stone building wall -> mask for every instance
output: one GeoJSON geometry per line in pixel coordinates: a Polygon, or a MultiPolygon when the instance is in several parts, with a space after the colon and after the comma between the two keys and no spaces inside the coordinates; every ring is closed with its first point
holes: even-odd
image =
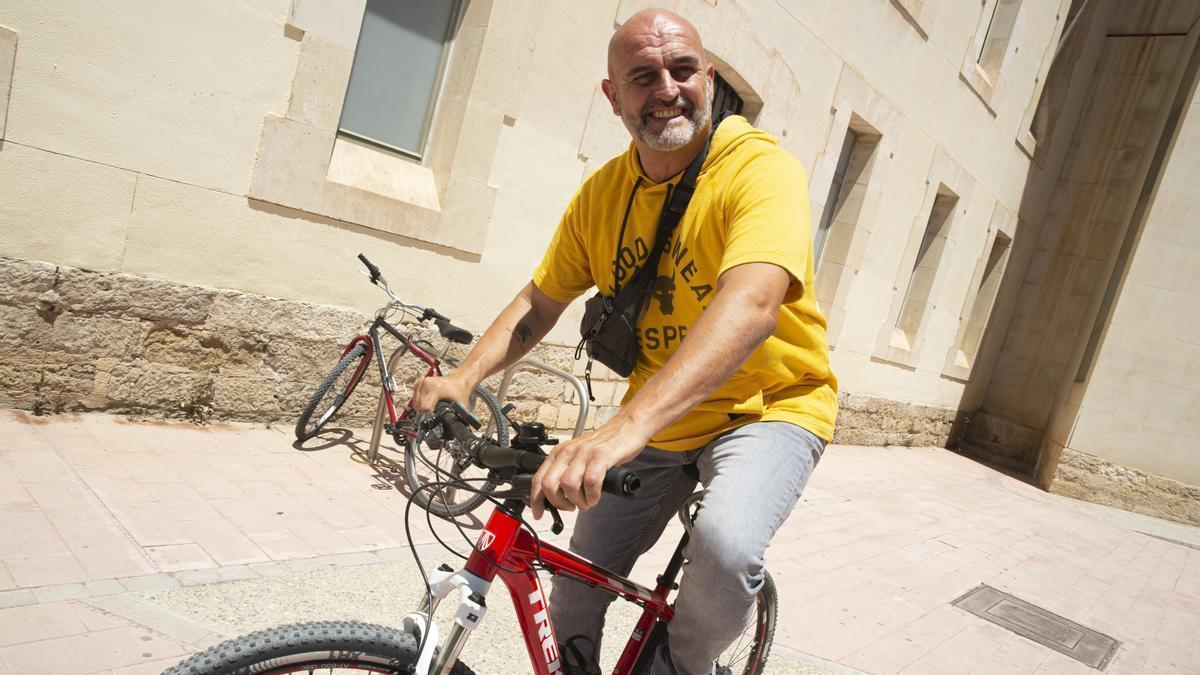
{"type": "MultiPolygon", "coordinates": [[[[31,410],[38,414],[91,411],[206,421],[213,418],[291,424],[350,338],[361,332],[373,317],[359,312],[232,291],[184,285],[121,274],[98,273],[39,262],[0,258],[0,406],[31,410]]],[[[537,419],[553,429],[573,429],[578,406],[564,405],[563,382],[519,373],[510,387],[508,399],[515,404],[517,419],[537,419]]],[[[343,425],[370,426],[376,409],[379,378],[374,366],[338,418],[343,425]]],[[[611,416],[614,395],[619,404],[621,387],[613,374],[602,367],[593,371],[597,393],[605,398],[593,404],[588,427],[611,416]]],[[[566,371],[572,369],[570,349],[550,345],[537,347],[531,357],[566,371]]],[[[415,358],[405,357],[395,375],[402,396],[425,369],[415,358]]],[[[410,325],[407,329],[436,345],[444,344],[434,329],[410,325]]],[[[465,349],[455,344],[449,357],[462,358],[465,349]]],[[[498,376],[484,383],[496,390],[498,376]]]]}
{"type": "MultiPolygon", "coordinates": [[[[205,422],[212,419],[270,422],[290,426],[348,341],[371,321],[371,316],[350,310],[153,280],[129,275],[93,272],[39,262],[0,258],[0,406],[27,409],[39,414],[94,411],[205,422]]],[[[945,446],[956,412],[952,410],[842,393],[836,442],[849,444],[945,446]]],[[[505,395],[517,420],[538,420],[561,436],[571,435],[581,408],[575,390],[563,380],[535,372],[517,372],[505,395]]],[[[592,373],[594,401],[590,402],[585,428],[591,429],[614,415],[627,388],[622,378],[596,363],[592,373]]],[[[379,388],[374,366],[340,414],[338,424],[363,428],[372,425],[379,388]]],[[[547,344],[536,347],[531,358],[581,377],[584,362],[573,360],[573,346],[547,344]]],[[[424,368],[412,357],[404,359],[395,375],[401,398],[424,368]]],[[[436,345],[444,344],[433,329],[407,328],[436,345]]],[[[496,392],[501,378],[493,375],[484,384],[496,392]]],[[[465,348],[455,345],[449,357],[462,358],[465,348]]]]}

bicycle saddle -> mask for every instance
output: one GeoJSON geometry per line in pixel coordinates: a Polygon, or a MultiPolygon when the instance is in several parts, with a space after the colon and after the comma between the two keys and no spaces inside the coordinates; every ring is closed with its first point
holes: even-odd
{"type": "Polygon", "coordinates": [[[470,344],[474,339],[472,333],[469,331],[450,324],[448,320],[443,319],[439,319],[434,322],[442,337],[456,343],[463,344],[470,344]]]}

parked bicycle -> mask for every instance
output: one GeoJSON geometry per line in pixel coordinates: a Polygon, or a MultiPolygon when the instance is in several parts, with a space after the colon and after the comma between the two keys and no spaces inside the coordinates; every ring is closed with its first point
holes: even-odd
{"type": "MultiPolygon", "coordinates": [[[[372,358],[376,360],[390,422],[383,427],[404,450],[404,475],[410,491],[424,501],[423,506],[441,517],[452,517],[470,512],[482,504],[486,498],[487,474],[473,467],[465,450],[455,440],[439,438],[437,428],[421,433],[419,423],[420,417],[411,406],[411,398],[397,411],[395,373],[391,372],[381,344],[381,329],[399,340],[403,349],[424,364],[424,376],[441,376],[451,344],[470,344],[474,338],[471,333],[450,323],[449,319],[434,309],[407,303],[397,297],[378,268],[360,253],[357,258],[366,266],[372,283],[383,288],[391,300],[377,312],[366,332],[350,340],[333,369],[322,381],[301,412],[294,431],[298,440],[305,441],[319,433],[337,414],[364,378],[372,358]],[[446,342],[440,351],[427,342],[402,333],[392,322],[398,317],[407,317],[422,324],[432,321],[446,342]],[[471,478],[476,476],[484,479],[483,490],[461,491],[455,478],[471,478]],[[442,482],[443,488],[437,491],[421,490],[422,485],[442,482]]],[[[481,386],[473,391],[469,402],[472,413],[483,418],[488,438],[502,445],[508,443],[508,426],[504,422],[499,403],[491,392],[481,386]]]]}
{"type": "MultiPolygon", "coordinates": [[[[684,552],[696,513],[694,498],[679,510],[686,530],[653,590],[618,576],[570,552],[543,541],[522,516],[527,505],[532,476],[545,458],[541,446],[552,443],[539,423],[514,424],[516,435],[510,448],[476,436],[468,426],[478,429],[481,423],[459,405],[442,402],[429,422],[466,449],[472,461],[512,487],[496,495],[496,506],[460,570],[444,565],[425,577],[425,597],[418,610],[403,617],[400,629],[347,621],[302,623],[269,629],[224,642],[171,668],[163,675],[219,675],[248,673],[355,672],[431,675],[470,675],[473,671],[457,660],[470,634],[486,616],[488,589],[497,576],[509,588],[533,671],[538,675],[563,673],[564,663],[537,571],[546,570],[601,588],[644,609],[613,671],[613,675],[646,674],[656,647],[661,642],[675,610],[667,598],[685,561],[684,552]],[[440,602],[452,596],[457,607],[445,638],[433,615],[440,602]]],[[[757,596],[755,611],[741,638],[722,655],[715,670],[719,673],[762,674],[775,629],[777,598],[774,584],[768,574],[757,596]]],[[[639,488],[639,477],[621,466],[607,472],[602,489],[610,495],[631,495],[639,488]]],[[[564,527],[558,512],[547,504],[556,534],[564,527]]]]}

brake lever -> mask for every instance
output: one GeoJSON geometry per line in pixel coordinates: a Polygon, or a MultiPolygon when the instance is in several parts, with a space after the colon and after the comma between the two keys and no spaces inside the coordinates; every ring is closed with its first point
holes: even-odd
{"type": "Polygon", "coordinates": [[[558,535],[562,533],[564,529],[564,524],[557,508],[544,499],[543,500],[543,507],[545,511],[549,512],[552,517],[552,523],[551,530],[553,534],[558,535]]]}

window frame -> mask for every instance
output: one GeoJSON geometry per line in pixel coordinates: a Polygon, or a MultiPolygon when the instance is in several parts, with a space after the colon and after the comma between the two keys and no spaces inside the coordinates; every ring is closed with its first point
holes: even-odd
{"type": "MultiPolygon", "coordinates": [[[[342,122],[351,92],[348,86],[342,104],[336,130],[337,136],[344,136],[355,140],[402,156],[420,163],[425,163],[429,142],[433,134],[437,114],[445,88],[445,76],[449,68],[453,50],[455,32],[454,27],[461,21],[464,0],[452,0],[453,4],[443,36],[441,53],[435,76],[434,84],[421,126],[419,150],[415,152],[343,127],[342,122]]],[[[367,7],[372,0],[365,0],[364,9],[355,50],[355,58],[361,45],[362,28],[366,21],[367,7]]],[[[353,63],[350,70],[353,78],[353,63]]]]}

